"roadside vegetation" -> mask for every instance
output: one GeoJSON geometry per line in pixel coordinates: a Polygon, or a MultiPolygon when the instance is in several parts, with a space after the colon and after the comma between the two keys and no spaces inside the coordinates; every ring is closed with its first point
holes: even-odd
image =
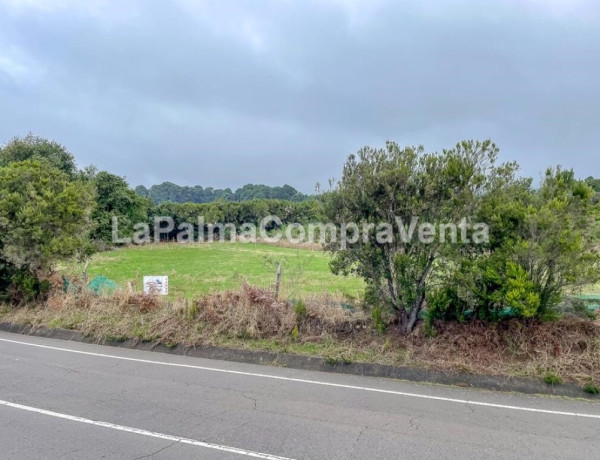
{"type": "Polygon", "coordinates": [[[0,321],[36,327],[59,328],[80,331],[98,342],[131,340],[169,347],[178,346],[218,346],[291,353],[321,357],[327,363],[340,365],[361,362],[420,367],[444,371],[535,378],[555,384],[559,382],[575,382],[591,393],[600,382],[600,326],[597,322],[574,317],[566,317],[550,322],[514,319],[490,324],[479,320],[465,323],[443,322],[436,325],[436,336],[428,335],[425,329],[420,327],[408,335],[399,334],[393,326],[380,329],[372,316],[361,308],[342,307],[344,299],[334,295],[312,295],[301,301],[290,302],[275,299],[272,290],[243,285],[241,289],[206,295],[194,301],[184,299],[170,300],[123,291],[110,295],[98,296],[88,292],[64,294],[59,292],[53,294],[42,306],[0,309],[0,321]]]}
{"type": "Polygon", "coordinates": [[[0,322],[79,330],[99,341],[132,339],[169,346],[219,345],[318,355],[330,363],[373,362],[466,372],[537,377],[552,385],[574,380],[593,394],[600,384],[600,329],[593,300],[600,280],[598,179],[577,180],[574,172],[557,167],[548,168],[540,183],[519,176],[517,163],[497,163],[498,149],[492,142],[463,142],[438,154],[390,143],[383,149],[365,148],[349,157],[339,181],[315,198],[302,201],[271,199],[201,203],[154,202],[131,189],[122,177],[90,167],[78,170],[73,157],[62,145],[30,135],[12,140],[0,150],[0,322]],[[350,221],[362,227],[387,222],[406,231],[415,217],[430,226],[416,231],[414,238],[383,237],[378,230],[342,244],[329,238],[322,247],[296,245],[173,243],[179,224],[205,219],[194,231],[194,239],[205,240],[214,230],[205,222],[258,223],[267,215],[279,215],[282,227],[328,221],[341,230],[350,221]],[[114,245],[112,222],[117,217],[121,234],[131,233],[140,222],[153,226],[155,215],[174,218],[174,230],[160,235],[162,242],[136,247],[114,245]],[[167,299],[140,293],[141,275],[170,275],[173,291],[167,299]],[[92,292],[87,288],[90,278],[101,274],[118,282],[117,292],[92,292]],[[458,242],[440,237],[447,222],[461,222],[458,242]],[[281,265],[283,276],[279,292],[274,289],[275,275],[281,265]],[[488,238],[477,241],[481,223],[489,229],[488,238]]]}

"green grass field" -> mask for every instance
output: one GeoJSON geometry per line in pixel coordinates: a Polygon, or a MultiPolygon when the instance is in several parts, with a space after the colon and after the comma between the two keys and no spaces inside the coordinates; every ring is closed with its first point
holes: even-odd
{"type": "MultiPolygon", "coordinates": [[[[142,290],[142,276],[147,275],[169,275],[170,296],[193,298],[203,294],[239,288],[244,279],[251,284],[263,287],[274,286],[277,264],[282,263],[282,277],[281,294],[289,298],[299,298],[312,294],[327,292],[353,298],[360,296],[363,290],[363,282],[355,277],[336,276],[331,273],[328,264],[330,258],[327,253],[313,250],[280,247],[262,244],[230,243],[196,244],[180,244],[172,243],[125,248],[97,254],[92,259],[88,268],[89,279],[101,274],[115,281],[123,288],[130,281],[136,290],[142,290]]],[[[73,273],[81,272],[81,267],[69,267],[68,272],[73,273]]]]}

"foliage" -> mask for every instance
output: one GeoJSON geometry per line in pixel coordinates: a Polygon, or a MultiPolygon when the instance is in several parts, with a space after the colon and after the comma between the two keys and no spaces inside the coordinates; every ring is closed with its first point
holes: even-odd
{"type": "Polygon", "coordinates": [[[428,305],[427,316],[427,326],[432,333],[434,329],[433,324],[438,320],[463,322],[474,313],[470,310],[470,305],[462,301],[459,295],[458,290],[459,286],[445,285],[428,293],[427,300],[428,305]]]}
{"type": "MultiPolygon", "coordinates": [[[[163,237],[167,240],[176,240],[178,228],[181,223],[189,223],[197,225],[199,217],[204,217],[204,224],[201,229],[203,239],[208,236],[208,223],[230,223],[235,225],[239,228],[247,222],[258,226],[263,219],[271,215],[279,217],[284,225],[290,223],[310,223],[318,220],[321,213],[321,204],[316,200],[297,202],[269,199],[258,199],[244,202],[217,202],[200,204],[194,203],[181,203],[165,202],[150,208],[148,212],[150,219],[149,224],[152,231],[154,224],[152,220],[154,216],[169,216],[173,218],[175,225],[173,231],[163,237]]],[[[271,224],[266,230],[272,230],[276,224],[271,224]]],[[[197,239],[199,235],[195,233],[193,238],[197,239]]]]}
{"type": "Polygon", "coordinates": [[[7,300],[15,304],[29,303],[46,299],[51,289],[51,283],[47,280],[41,280],[38,275],[25,268],[14,271],[11,277],[11,283],[8,292],[9,294],[7,300]]]}
{"type": "Polygon", "coordinates": [[[464,321],[474,319],[480,319],[488,321],[496,321],[513,317],[530,318],[537,315],[540,304],[540,297],[534,284],[523,267],[501,256],[495,255],[491,257],[482,257],[472,262],[463,260],[453,276],[453,280],[447,280],[438,288],[431,291],[428,297],[428,319],[430,324],[436,320],[451,320],[464,321]]]}
{"type": "Polygon", "coordinates": [[[588,383],[583,386],[583,391],[589,394],[596,395],[600,394],[600,387],[591,382],[588,383]]]}
{"type": "MultiPolygon", "coordinates": [[[[12,279],[16,272],[16,268],[11,264],[7,261],[0,257],[0,302],[2,302],[10,300],[9,288],[10,288],[13,282],[12,279]]],[[[0,241],[0,249],[1,247],[1,239],[0,241]]],[[[1,254],[1,248],[0,251],[1,254]]]]}
{"type": "Polygon", "coordinates": [[[591,176],[584,180],[596,193],[600,193],[600,178],[595,178],[591,176]]]}
{"type": "Polygon", "coordinates": [[[373,323],[375,329],[379,335],[384,335],[386,331],[387,327],[386,321],[383,318],[383,311],[382,307],[378,306],[371,309],[371,316],[373,323]]]}
{"type": "MultiPolygon", "coordinates": [[[[33,301],[44,297],[49,287],[48,282],[39,280],[37,271],[44,263],[41,259],[52,259],[55,252],[61,253],[70,252],[68,247],[60,247],[65,240],[56,239],[45,244],[40,240],[53,231],[54,216],[37,214],[39,212],[51,213],[57,209],[49,201],[56,203],[62,196],[51,196],[55,192],[60,194],[61,184],[57,188],[49,183],[27,185],[18,181],[36,181],[43,176],[48,179],[48,174],[36,175],[32,169],[27,173],[27,167],[19,167],[24,161],[31,165],[38,164],[42,168],[62,174],[61,179],[73,180],[77,175],[74,157],[59,143],[38,137],[30,133],[22,138],[16,137],[0,148],[0,168],[3,172],[0,187],[0,208],[2,209],[0,219],[0,229],[3,233],[0,237],[0,299],[17,303],[33,301]],[[31,247],[25,245],[32,244],[36,240],[38,244],[31,247]],[[20,206],[26,204],[27,208],[19,209],[20,206]],[[27,192],[31,195],[22,194],[27,192]]],[[[71,192],[67,191],[65,196],[71,192]]]]}
{"type": "Polygon", "coordinates": [[[76,168],[73,155],[67,151],[65,147],[56,142],[39,137],[30,133],[22,138],[15,137],[4,146],[0,148],[0,167],[6,166],[12,163],[28,160],[33,160],[46,161],[52,166],[67,174],[71,178],[75,176],[76,172],[76,168]]]}
{"type": "Polygon", "coordinates": [[[594,229],[596,212],[591,189],[581,181],[575,180],[572,172],[558,168],[548,170],[539,190],[531,188],[531,181],[520,181],[485,198],[478,214],[478,219],[490,225],[490,243],[457,262],[441,279],[438,288],[428,297],[430,321],[479,319],[494,321],[515,317],[527,318],[536,317],[551,319],[556,317],[565,293],[587,284],[595,283],[600,277],[600,262],[594,229]]]}
{"type": "Polygon", "coordinates": [[[296,315],[297,321],[300,322],[304,321],[307,315],[307,310],[305,302],[301,300],[299,300],[294,304],[293,308],[296,315]]]}
{"type": "Polygon", "coordinates": [[[79,181],[71,181],[67,174],[39,160],[28,160],[22,162],[12,163],[0,170],[0,228],[1,256],[4,260],[19,269],[27,269],[34,273],[49,272],[57,261],[76,255],[86,254],[89,249],[88,239],[94,196],[93,190],[89,185],[79,181]]]}
{"type": "Polygon", "coordinates": [[[559,385],[563,383],[563,381],[561,377],[555,373],[551,372],[547,372],[543,377],[543,381],[548,385],[559,385]]]}
{"type": "Polygon", "coordinates": [[[208,203],[218,201],[227,201],[240,202],[261,199],[273,199],[297,202],[308,200],[309,197],[301,193],[294,188],[288,185],[272,187],[264,185],[247,184],[240,188],[234,191],[228,188],[224,189],[214,189],[210,187],[203,188],[202,186],[182,186],[169,182],[164,182],[158,185],[154,185],[149,188],[140,185],[135,188],[136,193],[144,197],[150,198],[154,203],[159,204],[168,201],[179,203],[208,203]]]}
{"type": "Polygon", "coordinates": [[[298,325],[297,325],[292,329],[291,334],[292,340],[296,341],[298,340],[300,335],[298,325]]]}
{"type": "Polygon", "coordinates": [[[379,298],[396,313],[402,330],[406,332],[413,330],[424,304],[430,281],[441,266],[437,262],[443,258],[448,261],[460,259],[470,249],[470,245],[454,244],[448,239],[439,238],[428,244],[417,238],[398,238],[402,223],[407,227],[414,217],[423,223],[432,223],[438,231],[443,223],[458,223],[475,212],[481,201],[480,197],[512,181],[516,167],[513,163],[495,167],[498,148],[490,142],[465,141],[441,153],[425,153],[423,148],[408,147],[403,149],[389,141],[385,149],[364,148],[349,158],[344,168],[342,178],[333,190],[324,196],[326,216],[341,229],[344,223],[352,222],[358,225],[383,223],[394,224],[400,218],[394,237],[389,239],[377,238],[376,232],[372,232],[345,247],[331,240],[326,247],[335,254],[331,266],[335,273],[355,273],[364,279],[371,288],[377,290],[379,298]]]}
{"type": "Polygon", "coordinates": [[[125,179],[105,171],[92,174],[90,180],[95,185],[97,193],[97,204],[92,216],[95,226],[90,238],[110,243],[112,239],[112,224],[113,218],[117,218],[119,233],[132,234],[135,223],[143,223],[147,221],[150,204],[148,200],[140,196],[130,189],[125,179]]]}
{"type": "MultiPolygon", "coordinates": [[[[112,218],[118,217],[119,236],[131,236],[136,223],[147,222],[152,237],[155,216],[173,216],[175,227],[164,239],[175,241],[181,222],[196,224],[194,239],[210,236],[210,223],[255,224],[271,214],[281,219],[281,229],[292,223],[332,222],[341,230],[343,223],[370,224],[388,223],[395,227],[393,235],[383,243],[375,230],[344,246],[330,239],[325,246],[334,254],[329,267],[337,274],[355,274],[363,280],[336,278],[324,272],[329,259],[325,254],[254,245],[246,247],[240,260],[239,245],[209,249],[193,246],[206,260],[191,262],[187,249],[169,250],[170,273],[184,295],[235,286],[243,275],[266,287],[274,281],[273,269],[264,267],[264,259],[284,264],[284,293],[298,297],[324,289],[352,296],[362,289],[376,329],[383,335],[391,312],[404,333],[413,329],[423,309],[427,308],[427,333],[434,336],[436,321],[499,321],[509,319],[548,319],[564,314],[592,317],[585,305],[574,302],[565,310],[565,293],[574,294],[582,286],[600,281],[600,256],[598,252],[600,232],[600,179],[576,180],[573,171],[550,168],[537,189],[530,179],[516,178],[517,163],[496,166],[498,150],[491,142],[466,141],[440,153],[426,153],[421,146],[402,148],[391,142],[383,149],[364,148],[347,160],[340,182],[319,198],[304,195],[288,185],[282,187],[248,184],[236,190],[181,186],[168,182],[131,191],[125,179],[92,166],[77,172],[73,156],[59,144],[30,134],[22,138],[14,138],[0,149],[0,298],[27,301],[43,298],[49,286],[46,276],[59,261],[75,256],[83,260],[94,250],[90,240],[112,242],[112,218]],[[458,223],[467,216],[468,223],[483,222],[489,227],[489,241],[483,244],[455,244],[440,237],[442,223],[458,223]],[[433,224],[434,238],[430,244],[418,240],[416,231],[408,241],[397,238],[400,232],[409,232],[412,218],[433,224]],[[198,227],[198,217],[205,219],[198,227]]],[[[111,255],[90,270],[124,281],[137,281],[139,270],[164,271],[164,263],[154,247],[147,254],[141,247],[111,255]],[[121,267],[121,257],[132,262],[121,267]]],[[[475,238],[473,227],[466,230],[467,240],[475,238]]],[[[266,230],[275,230],[279,225],[271,221],[266,230]]]]}
{"type": "Polygon", "coordinates": [[[573,289],[583,285],[597,282],[600,278],[600,259],[594,234],[595,220],[595,213],[592,190],[583,182],[575,179],[573,171],[564,171],[559,168],[548,170],[540,189],[532,192],[532,201],[526,209],[525,218],[517,237],[518,243],[513,246],[513,255],[517,262],[525,267],[540,296],[540,314],[556,306],[561,301],[564,288],[573,289]]]}
{"type": "Polygon", "coordinates": [[[490,295],[489,299],[484,300],[495,303],[502,306],[509,306],[515,310],[518,316],[529,318],[535,316],[540,305],[540,294],[536,292],[534,283],[529,278],[524,268],[514,262],[508,261],[505,266],[505,270],[499,272],[490,267],[484,272],[488,285],[493,284],[497,285],[499,289],[490,295]]]}

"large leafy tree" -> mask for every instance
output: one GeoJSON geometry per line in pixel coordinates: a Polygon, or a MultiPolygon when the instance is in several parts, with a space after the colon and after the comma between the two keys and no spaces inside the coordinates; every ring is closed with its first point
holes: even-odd
{"type": "Polygon", "coordinates": [[[50,272],[57,261],[76,255],[85,253],[89,250],[88,237],[92,225],[91,216],[94,204],[94,191],[92,186],[81,181],[71,179],[65,172],[48,165],[46,160],[29,160],[11,163],[0,169],[0,257],[15,267],[29,270],[34,273],[39,274],[50,272]]]}
{"type": "Polygon", "coordinates": [[[105,171],[101,171],[91,176],[91,181],[96,188],[97,194],[96,208],[93,213],[95,227],[91,235],[93,239],[100,240],[110,243],[112,239],[112,225],[113,217],[117,218],[119,232],[123,235],[130,236],[136,223],[145,223],[148,217],[149,200],[137,194],[134,190],[130,189],[127,181],[123,178],[105,171]]]}
{"type": "Polygon", "coordinates": [[[355,155],[350,156],[344,168],[342,177],[331,192],[325,194],[325,215],[342,230],[344,224],[353,223],[358,225],[387,223],[395,226],[394,238],[377,238],[377,230],[363,235],[357,241],[344,245],[330,240],[326,247],[334,253],[332,268],[336,273],[355,273],[364,278],[372,294],[396,313],[402,331],[409,332],[414,328],[424,304],[430,281],[437,270],[443,270],[444,264],[471,250],[468,244],[454,244],[451,238],[440,238],[441,224],[452,223],[459,224],[462,219],[471,217],[479,206],[481,197],[513,180],[516,164],[495,165],[498,149],[490,142],[465,141],[441,153],[427,153],[420,147],[400,148],[396,143],[388,142],[385,149],[364,148],[355,155]],[[419,219],[418,223],[431,223],[439,236],[433,240],[418,238],[416,234],[411,238],[399,238],[400,232],[407,229],[413,219],[419,219]]]}
{"type": "Polygon", "coordinates": [[[32,135],[31,133],[21,138],[15,137],[0,149],[0,167],[6,166],[11,163],[29,160],[41,160],[46,161],[52,166],[73,178],[77,171],[73,155],[67,151],[65,147],[56,142],[32,135]]]}

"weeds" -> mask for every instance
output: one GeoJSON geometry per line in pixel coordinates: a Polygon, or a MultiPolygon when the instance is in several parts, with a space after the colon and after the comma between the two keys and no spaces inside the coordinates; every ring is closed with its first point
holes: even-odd
{"type": "Polygon", "coordinates": [[[548,372],[544,375],[543,380],[547,385],[553,385],[551,386],[563,384],[563,382],[562,378],[558,375],[552,372],[548,372]]]}
{"type": "Polygon", "coordinates": [[[294,313],[288,308],[286,303],[277,300],[274,294],[270,291],[254,287],[244,283],[241,291],[230,291],[201,298],[197,306],[199,320],[204,321],[211,325],[216,333],[226,333],[237,337],[260,338],[290,334],[296,323],[294,313]]]}
{"type": "Polygon", "coordinates": [[[371,316],[373,323],[375,329],[379,335],[384,335],[387,328],[387,324],[383,319],[383,311],[382,307],[374,307],[371,311],[371,316]]]}
{"type": "Polygon", "coordinates": [[[600,387],[599,387],[594,384],[590,382],[590,383],[585,384],[583,388],[583,391],[589,394],[596,395],[600,394],[600,387]]]}
{"type": "Polygon", "coordinates": [[[298,322],[303,322],[307,315],[307,309],[305,303],[301,300],[297,301],[294,305],[294,311],[296,315],[298,322]]]}
{"type": "Polygon", "coordinates": [[[291,334],[292,340],[297,341],[298,341],[299,337],[299,330],[297,324],[292,330],[291,334]]]}
{"type": "Polygon", "coordinates": [[[0,320],[24,325],[75,329],[99,342],[109,339],[130,339],[168,346],[180,345],[189,346],[216,345],[295,353],[335,358],[337,362],[369,362],[394,365],[408,365],[455,372],[548,378],[549,384],[558,384],[556,380],[544,374],[549,371],[561,380],[577,382],[581,387],[588,386],[590,391],[600,377],[600,322],[575,318],[565,318],[552,323],[513,320],[491,325],[482,322],[456,323],[435,323],[436,336],[428,337],[424,327],[420,327],[412,334],[402,337],[392,328],[385,330],[387,318],[381,313],[366,314],[359,308],[351,310],[341,306],[347,300],[341,296],[323,295],[307,297],[294,304],[276,299],[271,291],[244,284],[241,289],[205,296],[196,301],[175,300],[124,292],[99,296],[84,292],[51,294],[45,305],[28,308],[0,308],[0,320]]]}

